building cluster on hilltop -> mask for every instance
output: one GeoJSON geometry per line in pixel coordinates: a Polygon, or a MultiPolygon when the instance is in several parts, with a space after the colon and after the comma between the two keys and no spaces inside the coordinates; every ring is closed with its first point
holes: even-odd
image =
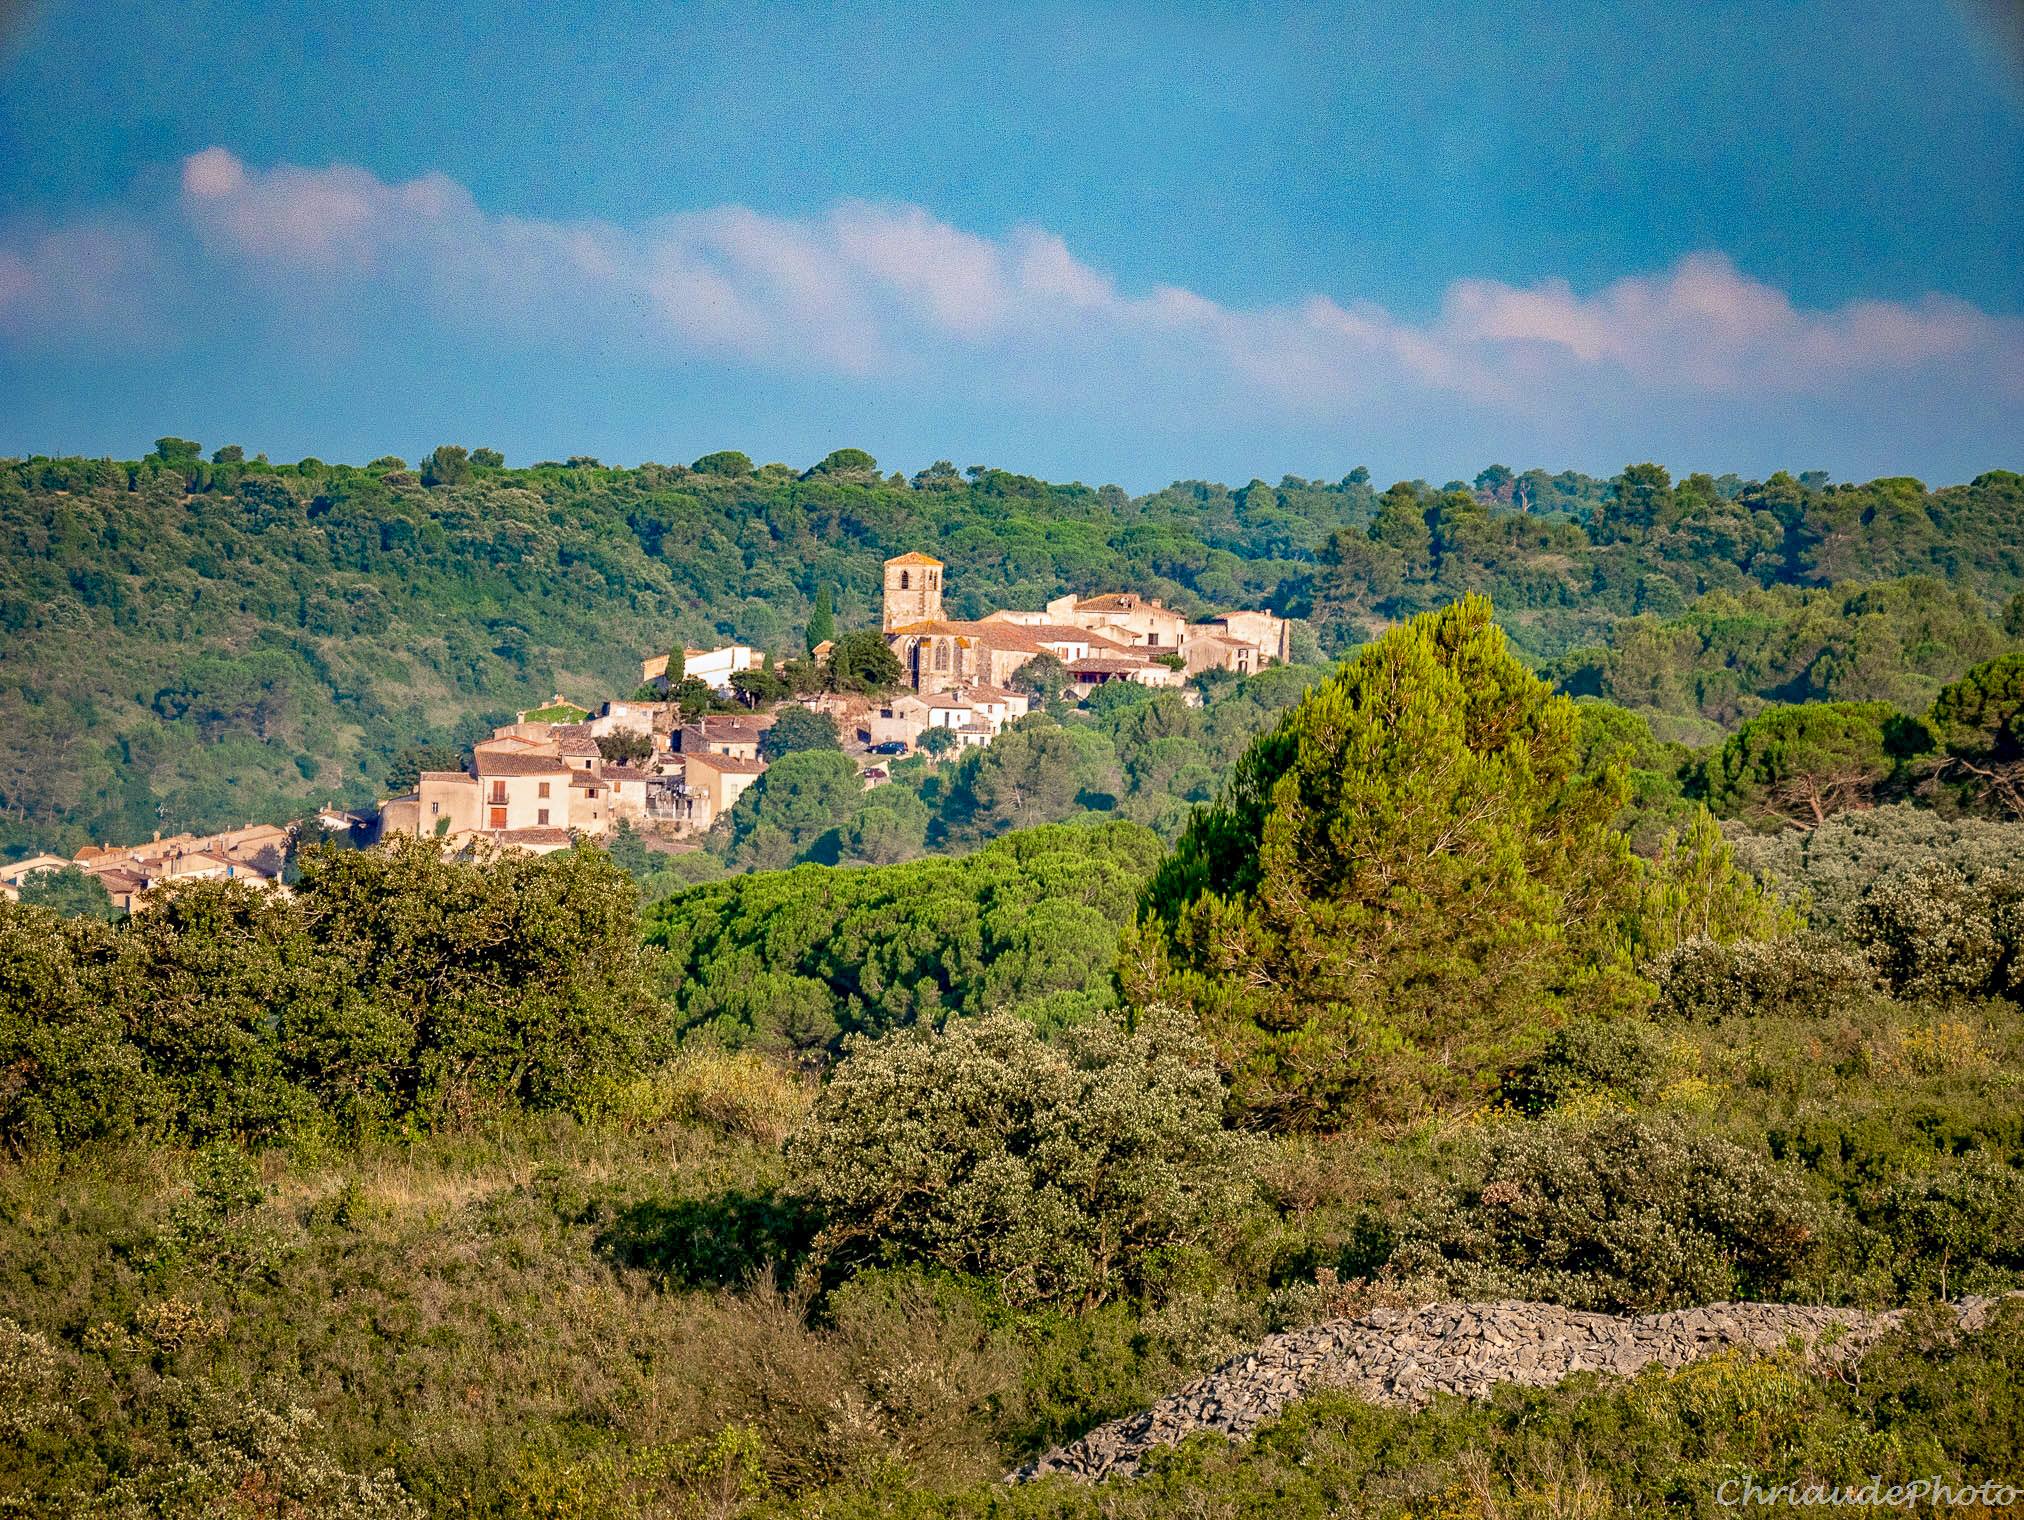
{"type": "MultiPolygon", "coordinates": [[[[360,814],[325,808],[320,824],[361,842],[395,833],[440,839],[450,849],[477,843],[543,854],[610,833],[622,823],[677,833],[707,832],[767,770],[761,742],[775,715],[750,711],[685,718],[677,701],[609,700],[594,715],[557,697],[476,743],[465,769],[422,771],[413,790],[360,814]],[[623,733],[631,741],[599,745],[623,733]]],[[[1036,697],[1017,673],[1043,655],[1059,661],[1064,690],[1077,698],[1115,680],[1167,688],[1209,669],[1244,675],[1288,658],[1288,624],[1268,611],[1231,611],[1194,624],[1156,599],[1128,593],[1059,597],[1040,611],[1001,610],[967,621],[943,616],[943,563],[917,551],[884,563],[883,634],[904,672],[906,688],[888,697],[833,692],[799,699],[835,719],[843,736],[879,754],[916,749],[931,730],[945,730],[956,749],[985,746],[1035,705],[1036,697]]],[[[180,835],[130,847],[89,846],[74,859],[43,855],[0,869],[0,895],[17,896],[19,882],[36,872],[78,866],[104,883],[116,907],[133,910],[152,886],[178,880],[228,879],[278,887],[294,835],[278,826],[250,825],[213,836],[180,835]]],[[[760,651],[734,643],[714,650],[685,649],[680,673],[729,698],[734,677],[768,665],[760,651]]],[[[642,681],[667,689],[672,655],[643,660],[642,681]]],[[[868,787],[884,782],[889,774],[875,763],[862,771],[868,787]]]]}
{"type": "Polygon", "coordinates": [[[435,837],[459,846],[479,841],[540,854],[568,847],[575,837],[601,837],[624,822],[639,826],[662,822],[684,831],[707,831],[766,770],[758,745],[773,717],[761,714],[706,715],[684,725],[672,702],[611,702],[583,722],[548,722],[524,716],[475,744],[466,769],[421,771],[415,791],[380,803],[378,832],[435,837]],[[624,761],[606,760],[597,740],[621,733],[637,736],[645,753],[624,761]]]}
{"type": "Polygon", "coordinates": [[[942,561],[915,551],[889,560],[884,564],[884,633],[912,688],[923,695],[973,688],[1003,689],[1019,669],[1045,653],[1062,662],[1070,690],[1080,695],[1111,681],[1126,680],[1157,687],[1175,686],[1208,669],[1245,675],[1289,658],[1289,624],[1267,611],[1230,611],[1196,624],[1155,598],[1126,593],[1059,597],[1039,611],[998,610],[971,621],[943,617],[944,568],[942,561]]]}
{"type": "Polygon", "coordinates": [[[43,854],[0,867],[0,896],[18,897],[21,884],[38,873],[76,867],[105,887],[115,909],[131,912],[140,907],[144,893],[155,886],[175,882],[205,880],[233,880],[260,887],[282,889],[281,876],[294,840],[290,831],[282,826],[250,823],[241,828],[202,836],[184,833],[131,846],[87,845],[72,858],[43,854]]]}

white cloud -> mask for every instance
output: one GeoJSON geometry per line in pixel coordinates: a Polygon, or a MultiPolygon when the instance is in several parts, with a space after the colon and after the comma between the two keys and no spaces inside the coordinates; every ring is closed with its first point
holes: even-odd
{"type": "Polygon", "coordinates": [[[121,320],[141,311],[176,246],[192,280],[219,263],[268,293],[278,315],[321,289],[349,297],[373,288],[417,303],[436,320],[513,342],[549,342],[563,335],[863,379],[902,373],[971,378],[1012,371],[1102,401],[1128,378],[1153,371],[1184,378],[1203,408],[1241,403],[1291,418],[1349,418],[1377,397],[1431,395],[1520,419],[1593,401],[1740,398],[1826,393],[1944,364],[1969,383],[2015,395],[2024,375],[2024,324],[1943,295],[1809,310],[1710,251],[1582,294],[1557,278],[1523,286],[1483,278],[1454,281],[1431,320],[1411,322],[1372,302],[1318,294],[1281,305],[1238,308],[1171,284],[1134,294],[1077,258],[1059,233],[1027,225],[995,238],[955,227],[919,207],[850,201],[813,217],[777,217],[734,206],[673,214],[638,227],[487,214],[463,187],[438,173],[390,183],[357,166],[254,168],[216,146],[183,161],[179,201],[151,224],[137,213],[0,241],[0,334],[121,320]]]}

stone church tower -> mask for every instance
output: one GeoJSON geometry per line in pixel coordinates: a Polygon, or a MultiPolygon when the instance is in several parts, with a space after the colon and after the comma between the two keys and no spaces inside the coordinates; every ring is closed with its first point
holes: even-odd
{"type": "Polygon", "coordinates": [[[920,552],[909,552],[886,561],[884,565],[884,631],[888,633],[910,624],[942,619],[942,562],[920,552]]]}

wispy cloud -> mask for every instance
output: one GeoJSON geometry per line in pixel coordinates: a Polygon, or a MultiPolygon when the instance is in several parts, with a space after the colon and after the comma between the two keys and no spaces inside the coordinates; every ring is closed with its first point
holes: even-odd
{"type": "Polygon", "coordinates": [[[2024,384],[2024,323],[1944,295],[1808,309],[1711,251],[1582,294],[1560,279],[1520,286],[1485,278],[1453,282],[1430,320],[1410,321],[1375,303],[1319,294],[1274,305],[1238,308],[1171,285],[1133,292],[1076,257],[1061,234],[1033,226],[984,237],[914,206],[847,201],[820,215],[789,219],[735,206],[682,212],[634,227],[487,213],[464,187],[438,173],[392,184],[357,166],[252,168],[222,146],[186,158],[173,205],[119,208],[89,222],[0,233],[0,339],[47,342],[145,320],[174,289],[222,271],[281,313],[308,295],[383,291],[433,320],[506,343],[591,335],[651,354],[722,359],[854,378],[976,376],[1002,370],[1059,380],[1064,393],[1103,395],[1132,373],[1183,375],[1202,406],[1231,404],[1315,420],[1351,416],[1377,398],[1427,394],[1519,419],[1597,397],[1665,400],[1816,395],[1944,368],[1956,382],[2016,395],[2024,384]]]}

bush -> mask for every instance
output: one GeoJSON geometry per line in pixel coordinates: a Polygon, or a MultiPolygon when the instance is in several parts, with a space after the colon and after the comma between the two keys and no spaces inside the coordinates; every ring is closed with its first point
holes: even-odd
{"type": "Polygon", "coordinates": [[[1221,1128],[1222,1089],[1190,1031],[1159,1018],[1133,1032],[1107,1020],[1070,1028],[1050,1047],[1021,1019],[995,1015],[932,1032],[853,1041],[788,1157],[800,1191],[825,1219],[816,1249],[829,1263],[918,1262],[992,1279],[1008,1302],[1088,1304],[1153,1288],[1174,1251],[1207,1243],[1229,1226],[1249,1195],[1246,1140],[1221,1128]]]}
{"type": "Polygon", "coordinates": [[[1539,1056],[1514,1071],[1504,1082],[1505,1099],[1522,1111],[1536,1114],[1587,1094],[1605,1093],[1631,1103],[1645,1102],[1659,1089],[1669,1066],[1669,1051],[1656,1030],[1641,1021],[1625,1020],[1608,1022],[1580,1021],[1552,1034],[1539,1056]]]}
{"type": "Polygon", "coordinates": [[[845,1479],[888,1476],[896,1464],[938,1481],[995,1475],[998,1458],[991,1441],[991,1407],[1016,1381],[1016,1363],[990,1330],[979,1308],[957,1285],[910,1274],[869,1274],[829,1296],[820,1326],[808,1325],[810,1303],[805,1291],[784,1292],[763,1281],[736,1298],[720,1298],[702,1311],[705,1323],[699,1341],[722,1351],[715,1364],[696,1373],[716,1419],[758,1429],[760,1460],[770,1480],[791,1492],[845,1479]]]}
{"type": "Polygon", "coordinates": [[[104,994],[106,967],[115,952],[116,934],[94,920],[64,921],[48,910],[22,907],[0,900],[0,1144],[16,1150],[34,1147],[66,1151],[95,1136],[124,1141],[155,1128],[167,1100],[139,1049],[126,1040],[123,1022],[104,994]]]}
{"type": "Polygon", "coordinates": [[[1979,1292],[1999,1292],[2015,1286],[2024,1267],[2024,1174],[1979,1151],[1958,1164],[1899,1179],[1888,1186],[1865,1219],[1880,1231],[1893,1248],[1901,1289],[1928,1292],[1944,1297],[1979,1292]]]}
{"type": "Polygon", "coordinates": [[[2020,949],[2024,949],[2024,867],[2014,865],[1971,876],[1945,865],[1929,865],[1893,872],[1879,879],[1863,896],[1848,919],[1848,937],[1866,951],[1882,983],[1898,997],[2017,994],[2020,949]]]}
{"type": "Polygon", "coordinates": [[[689,1046],[672,1062],[652,1072],[615,1078],[602,1085],[586,1105],[589,1114],[631,1129],[650,1129],[669,1122],[702,1124],[767,1145],[780,1145],[805,1120],[813,1100],[812,1085],[748,1049],[733,1051],[701,1044],[689,1046]]]}
{"type": "Polygon", "coordinates": [[[1715,1137],[1694,1133],[1675,1118],[1617,1114],[1579,1125],[1549,1121],[1500,1125],[1481,1141],[1466,1180],[1408,1214],[1386,1273],[1416,1286],[1461,1297],[1542,1299],[1584,1309],[1645,1312],[1743,1297],[1778,1296],[1809,1263],[1817,1249],[1817,1224],[1794,1174],[1715,1137]]]}
{"type": "Polygon", "coordinates": [[[231,1515],[299,1516],[299,1520],[421,1520],[423,1512],[389,1471],[368,1475],[344,1470],[323,1449],[319,1421],[307,1408],[270,1405],[200,1376],[160,1375],[193,1324],[191,1306],[174,1300],[135,1315],[136,1335],[107,1322],[86,1333],[87,1348],[107,1357],[109,1364],[80,1363],[10,1318],[0,1317],[0,1435],[7,1437],[8,1457],[0,1467],[0,1510],[9,1514],[195,1520],[231,1515]]]}
{"type": "Polygon", "coordinates": [[[659,1048],[656,953],[640,946],[633,884],[603,852],[588,849],[477,864],[446,861],[431,841],[366,851],[306,850],[295,894],[285,897],[234,882],[192,882],[157,891],[147,911],[109,927],[0,903],[0,1130],[11,1145],[78,1142],[162,1128],[197,1140],[269,1137],[318,1122],[357,1132],[416,1116],[427,1124],[504,1106],[571,1108],[610,1076],[639,1069],[659,1048]]]}
{"type": "Polygon", "coordinates": [[[1660,987],[1659,1010],[1663,1016],[1694,1022],[1711,1022],[1728,1017],[1823,1016],[1844,1012],[1876,988],[1872,970],[1862,955],[1822,936],[1808,935],[1773,941],[1740,941],[1727,945],[1701,938],[1676,947],[1653,966],[1660,987]]]}
{"type": "Polygon", "coordinates": [[[1814,830],[1786,830],[1770,835],[1743,834],[1732,840],[1737,860],[1780,896],[1805,905],[1812,926],[1828,932],[1840,931],[1865,893],[1885,875],[1941,864],[1972,879],[2003,870],[2024,856],[2024,823],[1997,823],[1975,818],[1950,818],[1907,802],[1837,814],[1814,830]]]}
{"type": "Polygon", "coordinates": [[[172,1206],[167,1224],[156,1234],[154,1264],[164,1270],[188,1268],[214,1280],[230,1282],[249,1277],[272,1277],[287,1252],[286,1244],[273,1226],[266,1207],[267,1193],[255,1164],[243,1153],[229,1145],[215,1144],[198,1153],[190,1172],[187,1195],[172,1206]]]}

